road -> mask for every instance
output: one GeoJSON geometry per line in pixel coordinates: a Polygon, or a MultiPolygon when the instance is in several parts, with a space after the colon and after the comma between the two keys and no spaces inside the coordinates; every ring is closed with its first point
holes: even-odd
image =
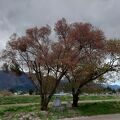
{"type": "Polygon", "coordinates": [[[101,115],[97,116],[85,117],[80,117],[72,118],[60,119],[63,120],[120,120],[120,114],[113,114],[109,115],[101,115]]]}

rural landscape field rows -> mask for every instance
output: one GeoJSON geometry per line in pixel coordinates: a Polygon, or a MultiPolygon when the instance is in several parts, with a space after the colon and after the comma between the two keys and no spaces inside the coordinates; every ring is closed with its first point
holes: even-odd
{"type": "MultiPolygon", "coordinates": [[[[70,118],[78,116],[82,119],[85,120],[83,119],[87,120],[87,117],[83,118],[79,116],[87,116],[105,114],[119,113],[120,111],[120,98],[115,96],[105,96],[107,97],[99,96],[83,96],[81,97],[81,101],[78,103],[80,104],[79,108],[75,109],[71,109],[67,110],[66,107],[67,101],[71,99],[70,95],[65,97],[65,96],[61,98],[62,102],[62,106],[64,106],[64,108],[60,113],[59,109],[58,111],[54,111],[54,109],[51,109],[51,107],[53,103],[53,101],[52,100],[49,106],[50,108],[49,112],[44,113],[39,111],[39,96],[11,96],[7,97],[0,97],[4,103],[0,103],[0,115],[1,119],[3,118],[7,120],[8,119],[16,119],[22,116],[18,116],[20,115],[24,115],[24,113],[29,114],[29,113],[34,114],[35,117],[40,116],[41,119],[46,119],[47,116],[49,116],[48,119],[57,119],[70,118]],[[34,104],[33,102],[34,99],[34,104]],[[96,110],[97,107],[97,112],[96,110]],[[14,99],[14,103],[13,101],[14,99]],[[27,99],[24,99],[25,98],[27,99]]],[[[77,120],[79,118],[75,119],[77,120]]]]}

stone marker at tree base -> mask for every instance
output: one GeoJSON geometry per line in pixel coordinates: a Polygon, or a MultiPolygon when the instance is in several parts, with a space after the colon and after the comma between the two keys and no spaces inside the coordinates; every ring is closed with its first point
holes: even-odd
{"type": "Polygon", "coordinates": [[[53,102],[54,111],[55,110],[62,111],[64,110],[64,108],[61,103],[60,97],[58,95],[53,102]]]}
{"type": "Polygon", "coordinates": [[[61,107],[61,101],[59,96],[57,96],[53,102],[53,107],[61,107]]]}

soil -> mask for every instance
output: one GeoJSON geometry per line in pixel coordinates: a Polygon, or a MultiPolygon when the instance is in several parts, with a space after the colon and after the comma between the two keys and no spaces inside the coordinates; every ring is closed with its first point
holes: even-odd
{"type": "Polygon", "coordinates": [[[120,114],[115,114],[111,115],[101,115],[97,116],[85,117],[81,117],[71,118],[61,119],[64,120],[120,120],[120,114]]]}

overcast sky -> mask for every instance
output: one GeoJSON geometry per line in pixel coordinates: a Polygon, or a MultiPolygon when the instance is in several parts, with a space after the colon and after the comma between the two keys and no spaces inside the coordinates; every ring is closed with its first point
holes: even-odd
{"type": "Polygon", "coordinates": [[[63,17],[65,17],[68,21],[73,22],[81,21],[84,22],[89,22],[96,26],[100,28],[104,31],[106,36],[109,38],[120,38],[120,0],[0,0],[0,41],[1,47],[0,49],[4,48],[6,42],[10,36],[13,32],[22,33],[24,33],[25,29],[32,26],[39,26],[47,24],[52,25],[59,19],[63,17]]]}

